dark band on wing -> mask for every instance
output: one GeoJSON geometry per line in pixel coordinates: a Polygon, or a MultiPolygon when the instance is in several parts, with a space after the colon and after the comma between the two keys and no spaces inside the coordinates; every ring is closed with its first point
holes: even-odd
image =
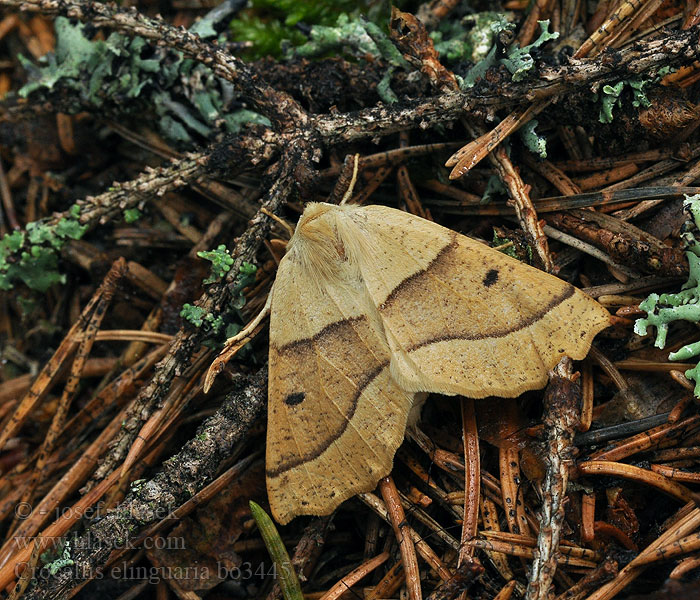
{"type": "Polygon", "coordinates": [[[516,324],[498,329],[491,329],[485,333],[467,333],[453,332],[440,336],[425,340],[412,346],[407,349],[409,353],[429,345],[445,341],[458,340],[474,340],[495,339],[502,338],[526,328],[543,318],[546,314],[574,295],[576,289],[571,285],[567,285],[564,291],[534,313],[524,318],[516,324]]]}
{"type": "Polygon", "coordinates": [[[379,307],[380,312],[390,307],[393,302],[402,294],[410,290],[411,287],[417,283],[419,279],[432,269],[447,254],[458,246],[457,238],[457,234],[452,232],[451,237],[451,241],[441,249],[435,257],[426,267],[418,271],[407,277],[392,290],[384,301],[379,307]]]}
{"type": "Polygon", "coordinates": [[[367,320],[366,316],[360,315],[360,316],[343,319],[331,323],[312,336],[307,338],[301,339],[286,343],[278,348],[279,354],[285,354],[291,352],[300,352],[313,350],[313,344],[321,342],[328,338],[342,336],[343,330],[349,328],[354,329],[354,324],[367,320]]]}
{"type": "Polygon", "coordinates": [[[340,438],[347,428],[355,413],[361,396],[364,391],[381,372],[389,366],[389,361],[385,361],[369,372],[365,373],[362,378],[357,384],[357,388],[344,419],[340,421],[334,431],[329,432],[328,437],[314,449],[302,455],[298,455],[284,461],[282,461],[273,468],[267,469],[266,473],[268,477],[276,477],[293,468],[317,458],[327,450],[333,442],[340,438]]]}

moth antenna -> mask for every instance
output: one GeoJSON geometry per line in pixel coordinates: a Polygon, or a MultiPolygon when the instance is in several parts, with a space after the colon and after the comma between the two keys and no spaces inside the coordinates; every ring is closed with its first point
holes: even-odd
{"type": "Polygon", "coordinates": [[[341,200],[340,205],[344,205],[348,202],[352,195],[356,183],[359,170],[359,154],[356,153],[353,158],[354,158],[353,172],[351,180],[347,189],[341,200]]]}
{"type": "Polygon", "coordinates": [[[268,295],[265,305],[255,318],[233,337],[227,339],[222,349],[210,366],[205,377],[204,388],[204,392],[208,393],[217,375],[222,372],[227,363],[234,357],[237,352],[257,335],[262,328],[261,323],[270,313],[271,300],[274,287],[274,283],[268,295]]]}
{"type": "Polygon", "coordinates": [[[260,209],[261,212],[271,218],[275,221],[285,229],[291,238],[294,233],[294,229],[288,222],[271,212],[264,207],[260,209]]]}

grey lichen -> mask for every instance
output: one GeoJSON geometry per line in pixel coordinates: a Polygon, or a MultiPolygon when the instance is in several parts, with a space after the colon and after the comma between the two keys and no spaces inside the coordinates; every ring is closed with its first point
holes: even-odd
{"type": "Polygon", "coordinates": [[[43,57],[40,67],[21,57],[22,63],[29,72],[30,80],[19,92],[20,96],[38,101],[51,99],[53,90],[59,87],[72,93],[61,95],[62,110],[72,112],[98,109],[112,116],[154,114],[160,131],[169,141],[191,146],[203,138],[208,140],[220,133],[239,131],[242,125],[250,121],[269,125],[269,121],[260,115],[237,106],[237,96],[231,84],[215,76],[209,68],[170,50],[152,47],[145,39],[113,33],[105,40],[90,40],[85,35],[82,23],[73,24],[62,16],[54,21],[57,38],[56,52],[43,57]]]}
{"type": "Polygon", "coordinates": [[[294,55],[307,58],[322,56],[329,53],[342,54],[357,60],[365,60],[369,57],[384,61],[388,66],[386,74],[377,88],[377,92],[385,103],[395,103],[398,99],[390,86],[391,75],[397,69],[410,70],[410,66],[391,41],[386,32],[374,23],[363,17],[352,18],[345,14],[341,14],[334,26],[316,25],[312,27],[308,42],[288,52],[288,56],[294,55]]]}
{"type": "MultiPolygon", "coordinates": [[[[696,238],[696,234],[700,229],[700,195],[686,196],[684,206],[691,218],[686,224],[688,230],[682,236],[686,251],[686,256],[689,262],[689,277],[679,293],[661,294],[652,293],[638,306],[647,313],[647,317],[638,319],[635,323],[634,330],[638,335],[646,335],[650,325],[656,328],[655,346],[663,349],[665,345],[670,323],[681,320],[699,323],[700,319],[700,244],[696,238]]],[[[700,341],[687,345],[669,354],[669,361],[688,360],[700,355],[700,341]]],[[[700,365],[686,371],[685,375],[696,382],[694,394],[700,398],[700,365]]]]}
{"type": "MultiPolygon", "coordinates": [[[[511,73],[513,81],[522,81],[534,67],[534,60],[531,54],[532,49],[538,48],[547,42],[559,38],[559,32],[549,32],[549,20],[538,21],[541,31],[539,37],[532,43],[522,48],[512,45],[508,49],[504,57],[497,57],[495,43],[483,60],[479,62],[472,68],[464,79],[463,88],[468,89],[474,86],[477,80],[483,78],[487,70],[493,66],[501,64],[511,73]]],[[[513,29],[514,25],[505,21],[494,21],[491,26],[495,34],[506,29],[513,29]]]]}
{"type": "Polygon", "coordinates": [[[525,124],[518,132],[526,148],[531,152],[543,159],[547,158],[547,143],[546,138],[537,134],[535,130],[538,124],[538,120],[534,119],[525,124]]]}

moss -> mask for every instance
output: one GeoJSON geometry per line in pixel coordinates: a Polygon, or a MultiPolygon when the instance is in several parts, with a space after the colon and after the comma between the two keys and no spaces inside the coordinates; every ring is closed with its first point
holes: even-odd
{"type": "Polygon", "coordinates": [[[312,26],[312,31],[317,26],[334,26],[339,15],[348,15],[354,19],[358,19],[361,13],[368,13],[373,23],[386,22],[388,15],[388,3],[383,7],[380,3],[352,0],[251,0],[248,9],[240,12],[236,19],[231,21],[230,28],[236,41],[247,41],[252,42],[253,47],[245,53],[247,58],[256,59],[268,56],[278,57],[282,55],[284,46],[293,47],[304,45],[309,40],[298,25],[303,23],[305,27],[312,26]]]}
{"type": "Polygon", "coordinates": [[[211,261],[211,273],[209,277],[204,280],[205,284],[213,283],[220,280],[230,269],[234,261],[234,260],[229,254],[225,245],[221,244],[215,250],[209,251],[201,251],[197,253],[200,258],[211,261]]]}
{"type": "Polygon", "coordinates": [[[204,309],[200,307],[186,303],[183,307],[180,313],[181,317],[193,325],[198,328],[206,324],[207,324],[214,335],[220,330],[224,323],[222,316],[215,316],[204,309]]]}
{"type": "Polygon", "coordinates": [[[125,223],[133,223],[139,220],[141,216],[141,213],[138,208],[131,208],[133,209],[128,209],[124,211],[123,215],[125,223]]]}
{"type": "Polygon", "coordinates": [[[245,297],[242,292],[245,288],[254,283],[257,270],[257,266],[244,261],[239,270],[239,274],[233,286],[233,293],[234,299],[233,304],[234,308],[239,309],[245,305],[245,297]]]}
{"type": "Polygon", "coordinates": [[[499,251],[515,259],[519,259],[512,242],[509,238],[501,237],[494,231],[492,242],[492,247],[498,248],[500,246],[506,246],[499,251]],[[507,247],[505,244],[509,244],[507,247]]]}
{"type": "Polygon", "coordinates": [[[196,327],[201,327],[204,322],[204,319],[207,313],[205,309],[188,303],[185,303],[182,308],[180,314],[181,317],[196,327]]]}
{"type": "Polygon", "coordinates": [[[82,225],[71,215],[77,215],[79,211],[74,205],[69,212],[70,218],[61,218],[57,223],[31,222],[26,226],[26,233],[17,231],[5,235],[0,241],[0,289],[11,290],[16,282],[21,281],[30,288],[43,293],[53,284],[65,282],[65,276],[58,272],[58,252],[69,239],[77,240],[81,238],[87,230],[87,225],[82,225]]]}

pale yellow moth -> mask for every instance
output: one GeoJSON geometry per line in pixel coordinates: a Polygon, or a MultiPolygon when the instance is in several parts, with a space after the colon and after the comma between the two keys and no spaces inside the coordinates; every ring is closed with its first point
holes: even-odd
{"type": "Polygon", "coordinates": [[[269,500],[273,516],[283,525],[298,515],[326,515],[354,494],[374,489],[379,479],[391,471],[394,454],[403,439],[408,416],[417,394],[429,392],[480,398],[488,396],[513,397],[546,384],[548,371],[564,356],[582,360],[596,334],[609,324],[609,312],[574,286],[436,224],[386,206],[307,204],[279,268],[270,298],[269,396],[266,469],[269,500]]]}

